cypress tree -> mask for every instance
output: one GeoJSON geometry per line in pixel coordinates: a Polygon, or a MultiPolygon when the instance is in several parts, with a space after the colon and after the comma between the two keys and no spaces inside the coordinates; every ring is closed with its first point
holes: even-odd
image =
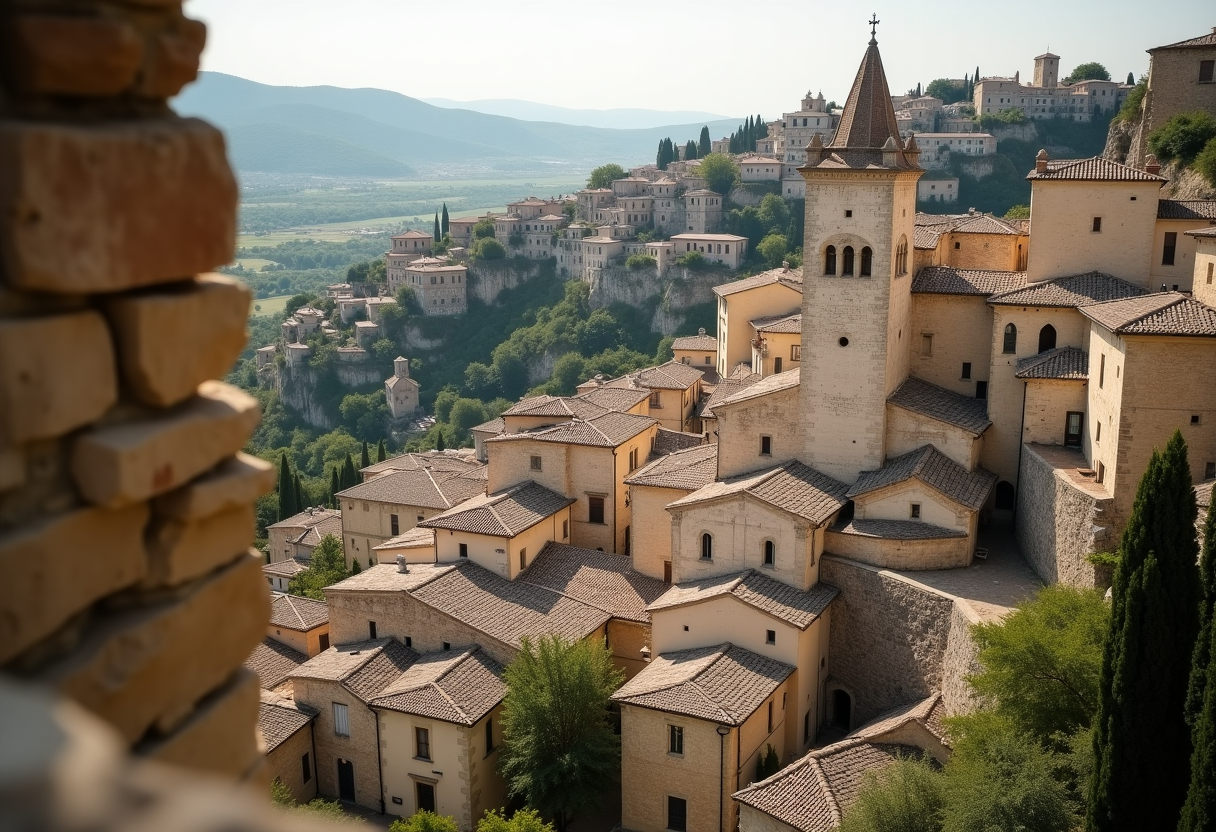
{"type": "Polygon", "coordinates": [[[700,156],[703,157],[709,154],[712,148],[712,143],[709,131],[707,126],[703,126],[700,134],[698,151],[700,156]]]}
{"type": "Polygon", "coordinates": [[[1199,610],[1199,633],[1192,655],[1191,669],[1186,706],[1187,722],[1193,726],[1203,705],[1208,667],[1211,660],[1210,643],[1216,617],[1216,505],[1210,505],[1205,520],[1203,531],[1203,544],[1200,551],[1199,566],[1201,600],[1199,610]]]}
{"type": "Polygon", "coordinates": [[[296,512],[302,511],[308,504],[299,474],[295,473],[293,477],[293,486],[295,501],[296,512]]]}
{"type": "Polygon", "coordinates": [[[661,170],[665,170],[664,163],[664,143],[663,138],[659,140],[656,155],[656,167],[661,170]]]}
{"type": "Polygon", "coordinates": [[[330,490],[330,501],[331,507],[336,509],[340,507],[338,499],[336,495],[339,491],[343,490],[339,479],[338,470],[338,466],[331,467],[330,490]]]}
{"type": "Polygon", "coordinates": [[[444,434],[441,428],[437,433],[436,441],[435,450],[440,451],[445,450],[444,434]]]}
{"type": "Polygon", "coordinates": [[[442,205],[441,222],[440,229],[443,235],[447,235],[449,232],[449,222],[450,222],[448,210],[446,206],[446,201],[442,205]]]}
{"type": "Polygon", "coordinates": [[[279,505],[278,520],[282,521],[296,514],[300,510],[296,507],[294,486],[291,476],[291,472],[286,453],[282,453],[280,462],[278,484],[279,505]]]}
{"type": "Polygon", "coordinates": [[[1112,591],[1111,620],[1101,666],[1099,709],[1094,721],[1094,765],[1086,817],[1087,832],[1112,832],[1174,829],[1190,783],[1191,740],[1184,713],[1192,652],[1198,630],[1197,549],[1194,526],[1197,510],[1184,440],[1177,430],[1162,453],[1155,450],[1139,486],[1122,541],[1112,591]]]}
{"type": "Polygon", "coordinates": [[[343,467],[342,480],[343,489],[349,488],[358,484],[358,474],[352,456],[348,453],[343,467]]]}
{"type": "Polygon", "coordinates": [[[368,445],[365,439],[362,443],[361,460],[360,470],[371,465],[368,445]]]}
{"type": "Polygon", "coordinates": [[[1216,828],[1216,662],[1210,661],[1216,646],[1216,627],[1212,626],[1216,612],[1216,503],[1209,506],[1203,529],[1203,541],[1199,563],[1203,598],[1199,609],[1200,630],[1193,654],[1185,716],[1192,727],[1191,781],[1177,832],[1213,832],[1216,828]]]}
{"type": "Polygon", "coordinates": [[[1126,84],[1130,86],[1135,86],[1135,80],[1133,72],[1129,72],[1126,80],[1126,84]]]}
{"type": "Polygon", "coordinates": [[[438,212],[436,212],[434,220],[433,232],[433,236],[436,242],[441,238],[439,216],[438,212]]]}
{"type": "Polygon", "coordinates": [[[685,160],[694,160],[698,158],[698,153],[697,144],[691,139],[687,141],[685,146],[684,155],[685,160]]]}
{"type": "Polygon", "coordinates": [[[386,461],[387,456],[385,442],[383,436],[379,441],[377,448],[377,463],[386,461]]]}

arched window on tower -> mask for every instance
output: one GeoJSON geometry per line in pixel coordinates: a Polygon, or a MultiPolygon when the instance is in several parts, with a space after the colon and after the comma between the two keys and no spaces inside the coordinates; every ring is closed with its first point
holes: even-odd
{"type": "Polygon", "coordinates": [[[825,249],[824,272],[825,275],[836,275],[836,248],[830,245],[825,249]]]}
{"type": "Polygon", "coordinates": [[[710,560],[712,559],[713,542],[712,535],[708,533],[703,533],[701,537],[701,559],[710,560]]]}
{"type": "Polygon", "coordinates": [[[861,253],[860,276],[865,277],[871,276],[872,270],[872,249],[867,246],[862,248],[861,253]]]}
{"type": "Polygon", "coordinates": [[[854,249],[850,246],[846,246],[843,250],[843,261],[842,276],[852,276],[854,273],[854,249]]]}
{"type": "Polygon", "coordinates": [[[907,274],[907,260],[908,246],[906,236],[901,236],[896,252],[895,273],[899,275],[907,274]]]}
{"type": "Polygon", "coordinates": [[[1008,354],[1016,353],[1017,345],[1017,327],[1012,323],[1008,323],[1004,330],[1003,349],[1003,353],[1008,354]]]}
{"type": "Polygon", "coordinates": [[[1039,335],[1038,352],[1040,353],[1056,348],[1056,330],[1050,323],[1041,328],[1039,335]]]}

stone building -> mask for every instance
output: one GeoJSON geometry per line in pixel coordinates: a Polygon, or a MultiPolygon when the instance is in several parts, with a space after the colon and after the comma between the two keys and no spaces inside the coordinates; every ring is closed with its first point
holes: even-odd
{"type": "Polygon", "coordinates": [[[1148,50],[1150,57],[1147,87],[1141,107],[1141,122],[1134,135],[1126,162],[1133,165],[1144,165],[1148,155],[1147,139],[1150,134],[1176,114],[1201,110],[1212,113],[1216,110],[1216,26],[1211,32],[1182,41],[1148,50]]]}
{"type": "Polygon", "coordinates": [[[463,313],[466,309],[466,282],[468,267],[432,257],[421,257],[404,266],[399,277],[389,276],[389,290],[394,293],[399,288],[404,286],[412,289],[423,313],[427,315],[446,315],[463,313]]]}
{"type": "Polygon", "coordinates": [[[330,647],[328,609],[325,602],[299,596],[275,592],[272,596],[270,618],[267,630],[267,637],[287,646],[309,659],[330,647]]]}
{"type": "Polygon", "coordinates": [[[717,329],[717,370],[720,377],[727,378],[740,363],[750,363],[753,337],[751,321],[768,316],[786,317],[797,313],[802,304],[802,271],[781,268],[767,271],[757,275],[721,285],[713,288],[718,300],[717,329]]]}
{"type": "Polygon", "coordinates": [[[384,381],[386,398],[391,417],[395,419],[402,419],[407,418],[416,412],[419,406],[419,396],[420,386],[418,382],[410,377],[409,364],[409,359],[399,356],[394,360],[394,375],[384,381]]]}
{"type": "Polygon", "coordinates": [[[975,82],[973,96],[975,112],[982,115],[996,114],[1006,110],[1020,110],[1027,119],[1064,118],[1071,121],[1088,122],[1101,115],[1109,115],[1120,108],[1133,87],[1113,81],[1090,80],[1067,85],[1060,78],[1060,56],[1048,52],[1036,57],[1033,80],[1030,84],[1022,84],[1019,72],[1012,77],[984,77],[975,82]]]}
{"type": "Polygon", "coordinates": [[[340,511],[317,506],[308,508],[294,516],[267,526],[268,543],[267,548],[271,563],[294,560],[306,562],[311,559],[312,552],[325,536],[331,535],[340,539],[342,532],[342,520],[340,511]]]}

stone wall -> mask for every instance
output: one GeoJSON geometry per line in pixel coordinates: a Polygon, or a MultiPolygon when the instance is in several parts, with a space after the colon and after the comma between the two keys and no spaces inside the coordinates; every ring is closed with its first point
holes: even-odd
{"type": "MultiPolygon", "coordinates": [[[[220,132],[202,121],[175,117],[167,101],[196,75],[206,28],[184,17],[179,3],[82,2],[64,6],[17,2],[7,8],[0,103],[0,428],[0,559],[6,579],[0,593],[0,670],[42,686],[40,697],[71,699],[112,728],[120,748],[236,779],[263,780],[264,766],[255,729],[259,688],[241,664],[264,634],[269,606],[259,556],[247,548],[254,532],[248,507],[274,484],[272,466],[238,454],[261,418],[256,399],[221,382],[244,346],[250,294],[241,283],[207,273],[233,257],[238,192],[220,132]]],[[[96,828],[107,828],[111,795],[89,788],[96,828]]],[[[22,746],[25,762],[51,757],[54,744],[22,746]]],[[[203,820],[181,818],[188,828],[201,828],[203,820]]],[[[115,781],[124,765],[106,764],[115,781]]]]}

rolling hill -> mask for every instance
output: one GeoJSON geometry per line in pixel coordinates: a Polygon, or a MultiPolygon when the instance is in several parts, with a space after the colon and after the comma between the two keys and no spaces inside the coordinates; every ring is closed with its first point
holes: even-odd
{"type": "Polygon", "coordinates": [[[465,109],[529,121],[545,121],[565,124],[618,129],[642,129],[673,124],[714,122],[728,119],[722,115],[696,111],[662,111],[638,108],[621,108],[601,110],[568,108],[518,99],[490,99],[459,101],[443,98],[425,98],[424,102],[445,108],[465,109]]]}
{"type": "MultiPolygon", "coordinates": [[[[679,143],[697,136],[704,122],[638,129],[613,129],[517,119],[467,110],[438,107],[395,92],[376,89],[346,89],[334,87],[275,87],[220,73],[205,72],[173,102],[178,113],[206,118],[229,133],[239,170],[369,177],[409,176],[405,169],[427,176],[455,169],[471,170],[552,171],[557,167],[578,166],[583,169],[611,161],[630,166],[652,160],[659,139],[668,135],[679,143]]],[[[708,122],[712,136],[726,135],[738,125],[737,119],[708,122]]]]}

